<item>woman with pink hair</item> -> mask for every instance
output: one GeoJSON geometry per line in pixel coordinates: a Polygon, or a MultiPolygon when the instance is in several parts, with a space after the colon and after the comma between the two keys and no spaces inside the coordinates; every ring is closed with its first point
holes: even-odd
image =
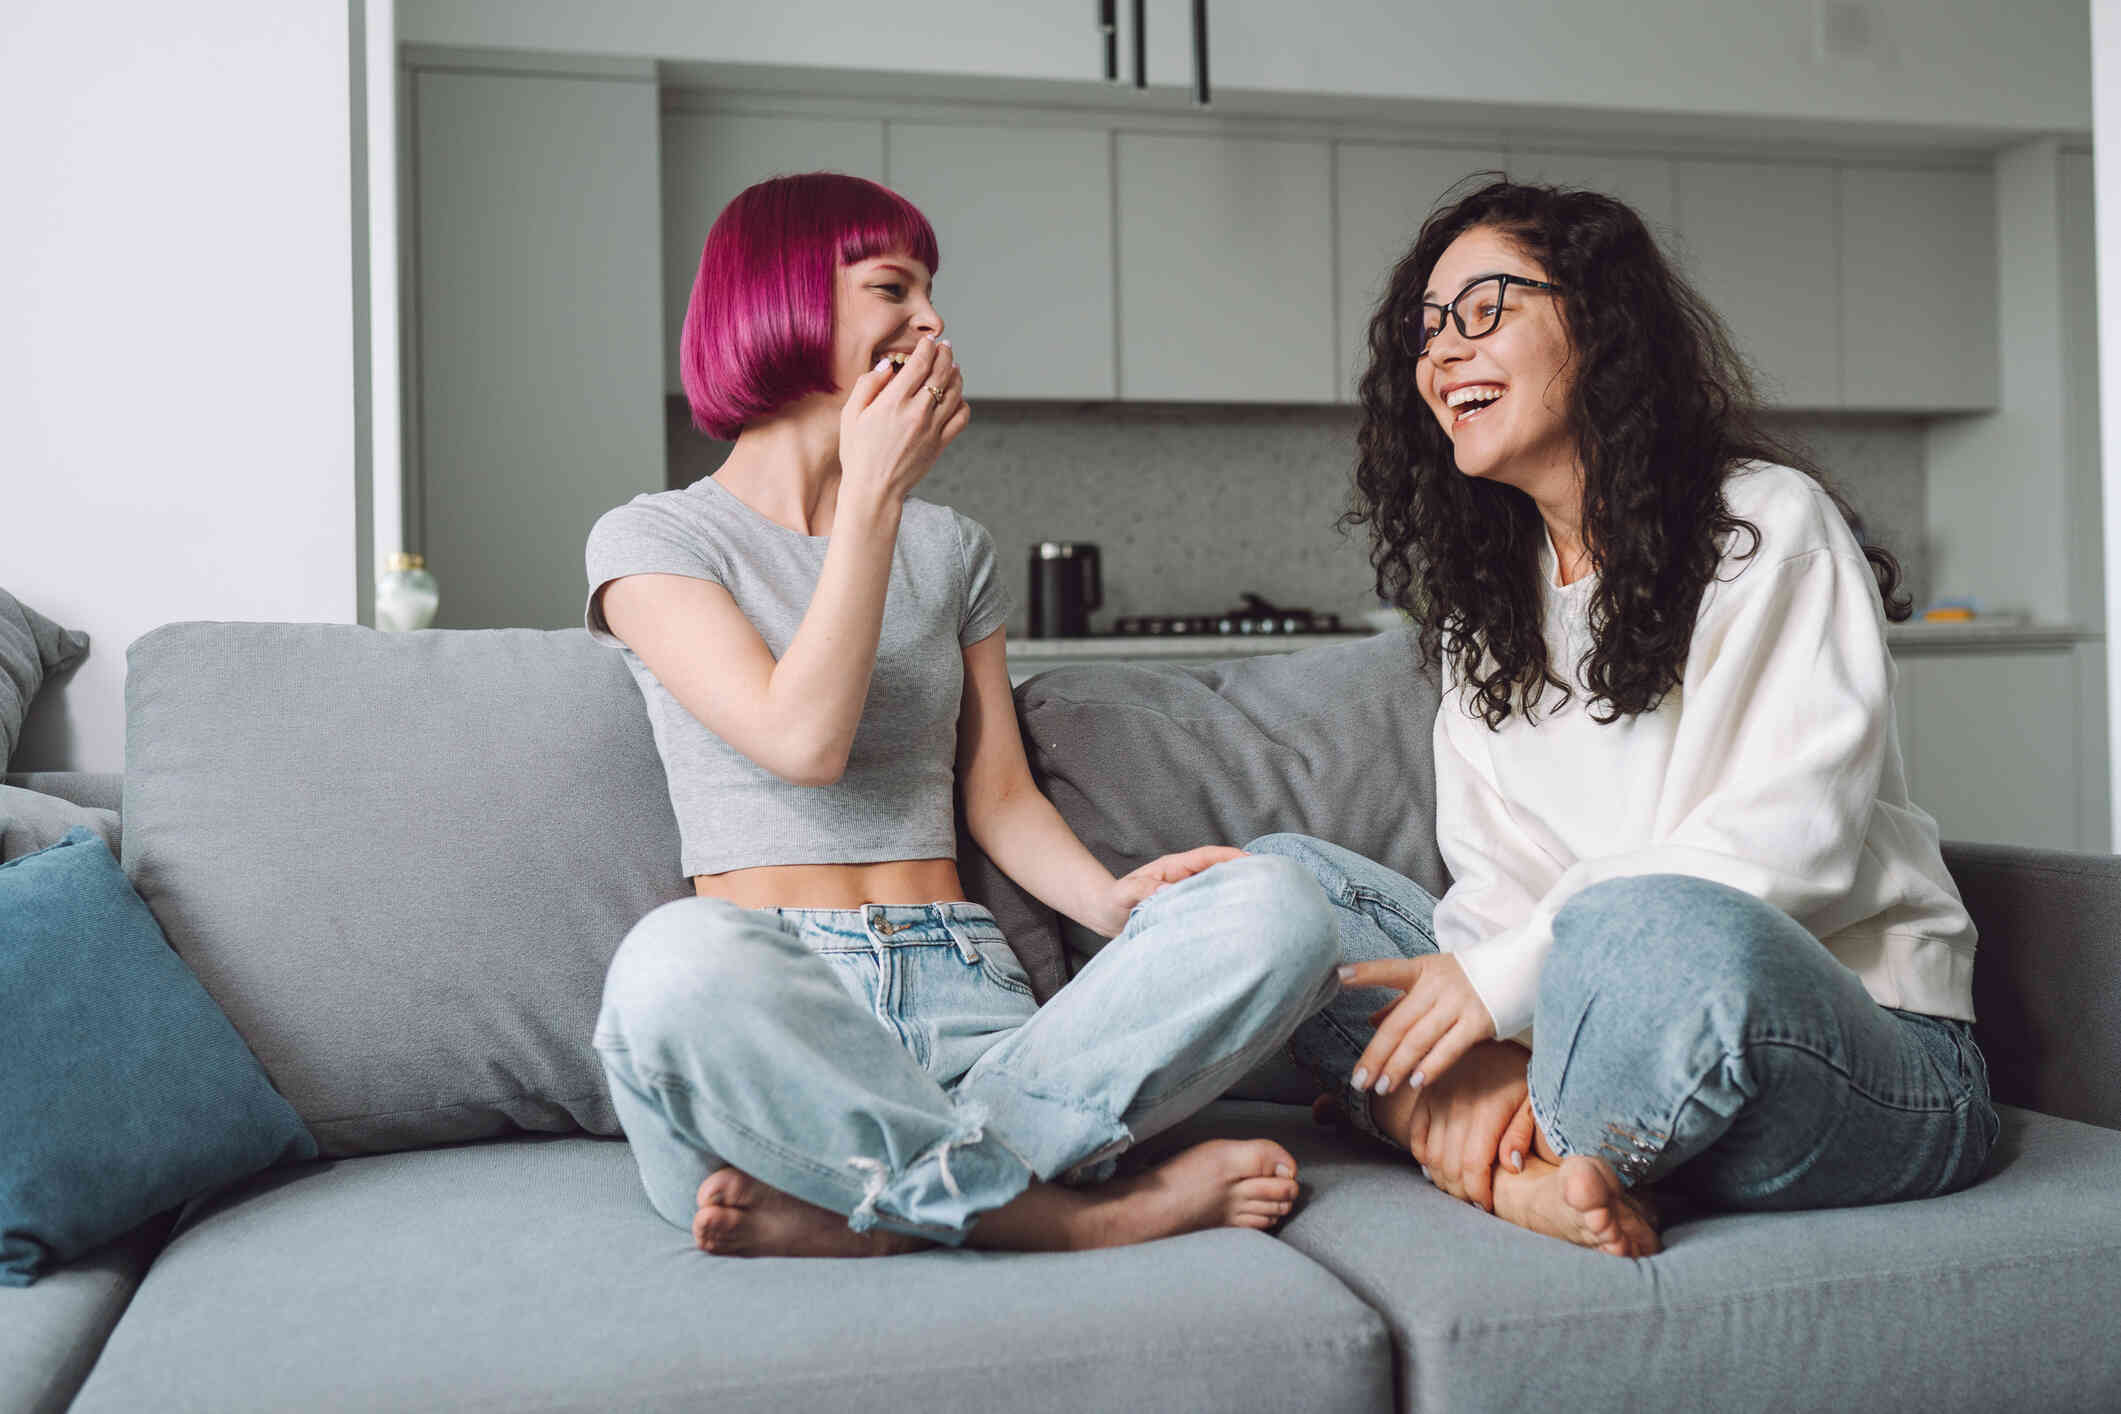
{"type": "Polygon", "coordinates": [[[988,534],[968,518],[910,494],[971,416],[931,285],[940,260],[931,226],[903,197],[859,178],[822,173],[768,180],[738,195],[708,233],[682,336],[683,381],[699,427],[736,445],[718,472],[682,490],[640,496],[600,518],[587,543],[589,632],[619,647],[645,698],[696,896],[655,909],[628,934],[611,964],[595,1041],[652,1205],[709,1252],[748,1255],[879,1255],[939,1243],[1036,1250],[1112,1246],[1213,1226],[1273,1228],[1298,1194],[1293,1157],[1270,1140],[1204,1142],[1137,1176],[1112,1178],[1122,1150],[1194,1112],[1277,1047],[1337,990],[1334,918],[1320,887],[1295,863],[1214,845],[1160,858],[1118,879],[1098,863],[1034,785],[1020,740],[1004,655],[1005,594],[988,534]],[[955,865],[954,785],[971,835],[1003,871],[1053,908],[1112,941],[1043,1009],[991,913],[966,899],[955,865]]]}

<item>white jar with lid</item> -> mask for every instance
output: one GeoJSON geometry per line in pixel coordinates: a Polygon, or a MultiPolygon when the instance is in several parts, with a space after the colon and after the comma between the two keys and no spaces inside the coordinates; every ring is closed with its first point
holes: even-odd
{"type": "Polygon", "coordinates": [[[399,552],[388,557],[385,572],[377,579],[375,603],[375,627],[384,631],[408,631],[426,628],[434,619],[439,601],[438,587],[433,575],[424,568],[424,559],[420,554],[399,552]]]}

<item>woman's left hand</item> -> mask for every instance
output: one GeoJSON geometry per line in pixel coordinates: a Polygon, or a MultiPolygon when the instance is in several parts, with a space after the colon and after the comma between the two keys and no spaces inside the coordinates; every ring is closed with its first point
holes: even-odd
{"type": "Polygon", "coordinates": [[[1444,952],[1416,958],[1365,961],[1340,968],[1342,988],[1387,987],[1403,990],[1404,997],[1379,1013],[1377,1030],[1350,1077],[1353,1087],[1387,1095],[1404,1082],[1420,1085],[1439,1077],[1478,1042],[1494,1038],[1494,1020],[1456,958],[1444,952]]]}
{"type": "Polygon", "coordinates": [[[1243,851],[1229,846],[1205,846],[1186,851],[1162,856],[1113,881],[1092,925],[1102,936],[1113,937],[1123,930],[1134,907],[1162,888],[1202,872],[1216,864],[1245,856],[1243,851]]]}

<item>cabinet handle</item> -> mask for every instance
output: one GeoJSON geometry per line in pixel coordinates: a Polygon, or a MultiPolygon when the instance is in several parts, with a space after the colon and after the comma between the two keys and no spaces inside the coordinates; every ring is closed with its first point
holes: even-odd
{"type": "Polygon", "coordinates": [[[1107,82],[1116,82],[1119,77],[1117,6],[1119,0],[1099,0],[1099,25],[1102,43],[1104,77],[1107,82]]]}
{"type": "Polygon", "coordinates": [[[1194,100],[1198,106],[1208,106],[1210,101],[1207,0],[1192,0],[1192,28],[1194,71],[1194,100]]]}
{"type": "Polygon", "coordinates": [[[1136,43],[1134,69],[1134,85],[1139,91],[1147,88],[1146,68],[1146,0],[1133,0],[1132,15],[1136,43]]]}

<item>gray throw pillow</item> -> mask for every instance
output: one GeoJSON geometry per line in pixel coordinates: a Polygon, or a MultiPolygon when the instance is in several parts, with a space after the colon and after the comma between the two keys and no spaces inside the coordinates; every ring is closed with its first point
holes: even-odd
{"type": "MultiPolygon", "coordinates": [[[[1396,631],[1362,641],[1205,665],[1098,665],[1055,669],[1017,688],[1019,713],[1035,776],[1078,837],[1117,875],[1160,855],[1205,844],[1240,844],[1267,833],[1296,832],[1327,839],[1393,868],[1440,895],[1449,879],[1436,844],[1432,733],[1439,700],[1437,675],[1420,658],[1412,631],[1396,631]]],[[[1231,1091],[1240,1097],[1307,1101],[1317,1088],[1288,1065],[1274,1062],[1231,1091]]],[[[1010,934],[1021,955],[1063,944],[1077,966],[1105,941],[1070,921],[1056,921],[1059,937],[1010,934]]]]}
{"type": "Polygon", "coordinates": [[[619,655],[576,630],[383,633],[351,626],[192,622],[161,627],[134,642],[128,654],[124,866],[171,941],[330,1156],[459,1142],[514,1130],[619,1132],[591,1038],[608,961],[633,923],[662,903],[685,895],[676,826],[645,709],[619,655]]]}
{"type": "Polygon", "coordinates": [[[0,785],[0,863],[51,847],[63,840],[71,829],[84,826],[96,834],[116,857],[121,851],[120,817],[113,811],[82,806],[61,798],[10,785],[0,785]]]}
{"type": "Polygon", "coordinates": [[[11,757],[32,701],[46,678],[74,666],[88,653],[89,635],[65,629],[22,603],[4,589],[0,589],[0,765],[11,757]]]}

